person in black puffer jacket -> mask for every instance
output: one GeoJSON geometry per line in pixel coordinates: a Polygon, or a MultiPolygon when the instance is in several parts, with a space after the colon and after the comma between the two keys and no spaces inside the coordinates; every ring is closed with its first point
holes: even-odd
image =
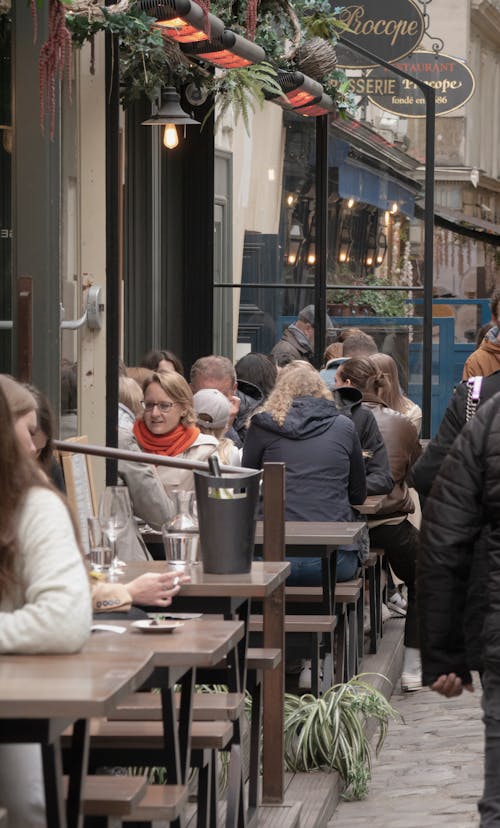
{"type": "MultiPolygon", "coordinates": [[[[468,391],[468,385],[466,381],[457,386],[445,412],[437,432],[428,445],[424,453],[416,462],[410,472],[411,483],[422,497],[427,497],[430,491],[435,478],[439,471],[442,463],[456,438],[461,431],[467,421],[466,414],[468,391]]],[[[479,400],[480,406],[500,390],[500,370],[482,379],[479,400]]]]}
{"type": "Polygon", "coordinates": [[[481,406],[456,440],[442,466],[424,508],[421,551],[419,556],[417,591],[419,610],[423,681],[434,690],[449,697],[460,695],[463,689],[472,690],[470,647],[480,651],[483,668],[483,707],[486,730],[485,753],[485,780],[483,796],[479,804],[482,828],[500,825],[500,787],[499,783],[500,745],[500,393],[481,406]],[[479,634],[475,641],[466,643],[467,614],[475,613],[479,634]],[[486,526],[488,530],[482,554],[478,554],[477,540],[486,526]],[[474,597],[481,596],[481,602],[471,607],[471,589],[474,597]]]}

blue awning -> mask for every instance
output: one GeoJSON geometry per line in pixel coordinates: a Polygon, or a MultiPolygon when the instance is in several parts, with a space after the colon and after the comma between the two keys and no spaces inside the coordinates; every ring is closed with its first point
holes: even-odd
{"type": "Polygon", "coordinates": [[[346,160],[338,166],[339,174],[338,188],[340,197],[347,199],[352,198],[356,200],[376,207],[382,210],[390,210],[395,202],[398,206],[398,210],[412,219],[415,209],[415,194],[408,188],[388,174],[371,168],[361,163],[350,160],[346,160]]]}

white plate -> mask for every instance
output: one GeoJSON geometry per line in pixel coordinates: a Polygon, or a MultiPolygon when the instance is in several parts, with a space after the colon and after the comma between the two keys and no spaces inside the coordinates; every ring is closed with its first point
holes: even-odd
{"type": "Polygon", "coordinates": [[[171,633],[184,625],[182,621],[161,620],[155,623],[152,619],[148,620],[140,620],[132,622],[131,626],[139,630],[144,633],[171,633]]]}

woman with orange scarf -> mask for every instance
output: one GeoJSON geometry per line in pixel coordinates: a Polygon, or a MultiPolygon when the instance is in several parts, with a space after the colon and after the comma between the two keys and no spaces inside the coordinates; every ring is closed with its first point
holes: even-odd
{"type": "MultiPolygon", "coordinates": [[[[194,424],[196,419],[193,407],[193,394],[186,380],[179,374],[173,372],[165,374],[154,374],[145,380],[143,385],[142,418],[137,418],[134,424],[131,437],[143,451],[160,455],[198,461],[205,461],[217,450],[218,442],[212,435],[202,434],[194,424]]],[[[193,472],[183,469],[161,466],[156,469],[168,496],[174,490],[194,490],[193,472]]]]}

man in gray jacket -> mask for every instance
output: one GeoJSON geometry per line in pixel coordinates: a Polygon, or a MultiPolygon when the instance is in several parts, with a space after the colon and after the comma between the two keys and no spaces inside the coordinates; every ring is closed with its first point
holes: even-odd
{"type": "MultiPolygon", "coordinates": [[[[285,329],[280,340],[274,347],[271,352],[271,356],[278,365],[285,364],[290,361],[297,360],[306,360],[312,363],[314,355],[314,325],[315,307],[311,304],[299,311],[297,320],[285,329]]],[[[327,330],[333,327],[328,315],[326,321],[327,330]]]]}

